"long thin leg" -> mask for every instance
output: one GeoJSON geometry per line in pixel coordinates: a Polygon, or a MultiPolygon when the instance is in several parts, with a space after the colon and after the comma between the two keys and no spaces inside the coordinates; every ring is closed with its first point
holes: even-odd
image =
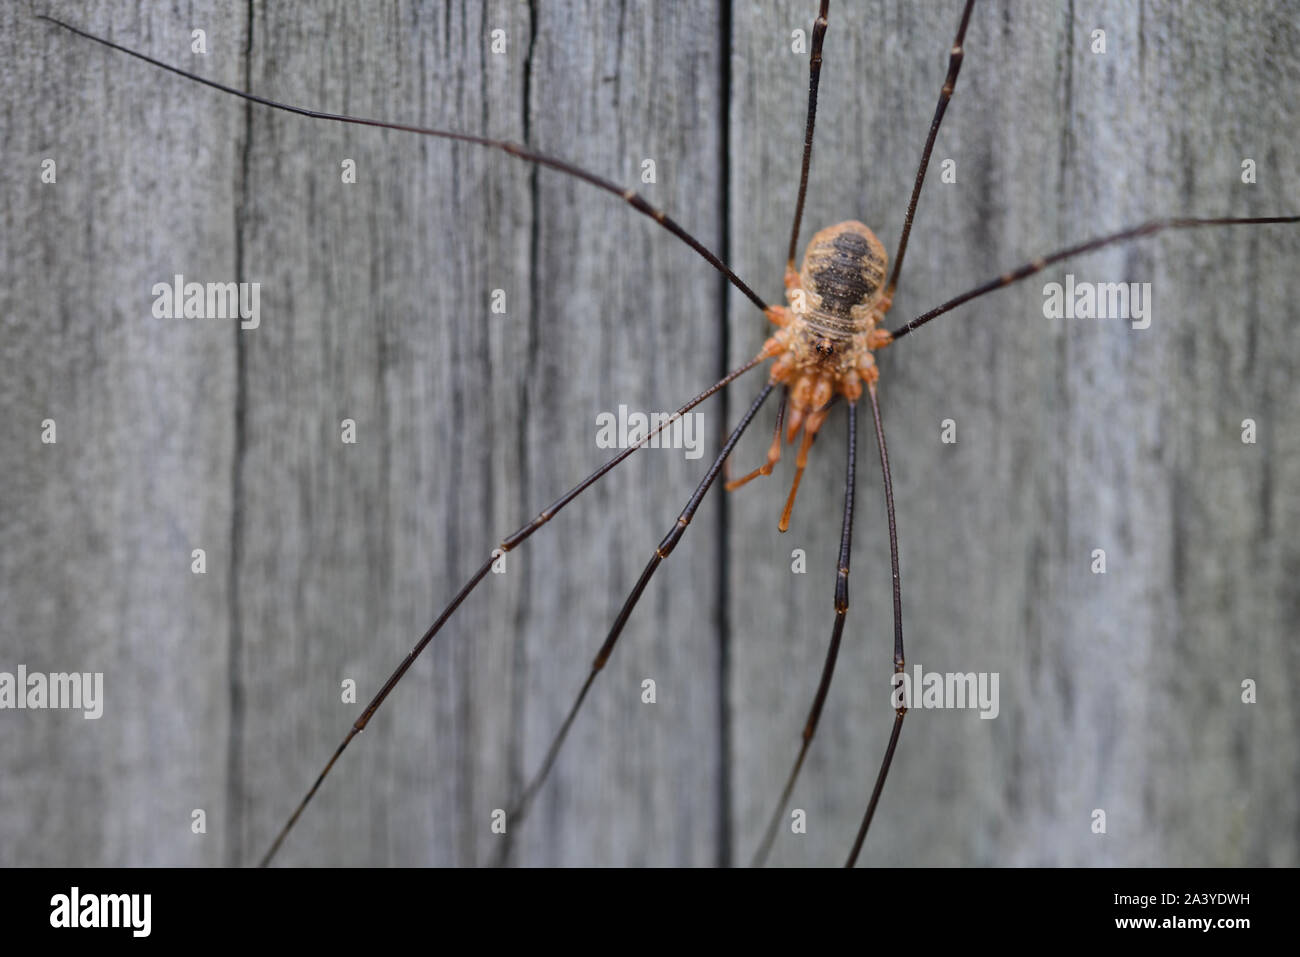
{"type": "Polygon", "coordinates": [[[848,587],[854,507],[856,461],[856,402],[848,402],[848,449],[842,530],[834,599],[835,617],[831,639],[817,691],[802,733],[802,741],[798,754],[760,844],[751,862],[751,866],[762,866],[769,852],[811,743],[831,684],[849,606],[848,587]]]}
{"type": "Polygon", "coordinates": [[[1121,241],[1148,236],[1166,229],[1178,229],[1228,225],[1267,224],[1300,224],[1300,216],[1271,217],[1173,218],[1155,220],[1071,246],[1046,256],[1036,258],[1017,268],[970,290],[915,318],[890,333],[895,341],[933,319],[967,302],[1032,275],[1051,265],[1073,256],[1097,250],[1121,241]]]}
{"type": "Polygon", "coordinates": [[[956,36],[951,49],[948,70],[919,164],[906,214],[905,221],[895,256],[893,269],[884,294],[886,301],[891,300],[898,283],[902,264],[908,243],[915,213],[936,138],[944,115],[953,92],[964,55],[963,47],[965,34],[971,15],[975,0],[967,0],[956,36]]]}
{"type": "Polygon", "coordinates": [[[549,775],[572,725],[596,677],[605,665],[632,612],[656,570],[680,540],[707,492],[719,474],[725,461],[774,387],[769,381],[758,395],[728,438],[706,474],[697,487],[671,529],[659,543],[637,582],[623,604],[606,638],[594,660],[588,675],[548,750],[540,768],[507,814],[508,825],[515,826],[523,819],[534,797],[549,775]]]}
{"type": "Polygon", "coordinates": [[[653,206],[632,189],[625,189],[606,179],[563,160],[537,153],[519,144],[456,132],[325,112],[290,105],[237,89],[167,64],[142,53],[81,30],[53,17],[38,14],[38,17],[80,36],[146,62],[156,67],[233,96],[277,110],[315,119],[388,129],[482,146],[503,151],[518,158],[574,176],[604,191],[619,197],[639,212],[651,218],[688,245],[724,276],[763,312],[768,307],[762,299],[711,251],[661,210],[653,206]]]}
{"type": "MultiPolygon", "coordinates": [[[[894,631],[894,674],[903,673],[905,665],[902,620],[901,581],[899,567],[899,556],[891,473],[875,383],[871,383],[868,388],[880,457],[887,512],[891,566],[894,631]]],[[[879,801],[897,746],[906,709],[905,702],[900,702],[884,757],[865,813],[852,849],[845,866],[854,867],[879,801]]]]}
{"type": "Polygon", "coordinates": [[[761,355],[733,371],[680,408],[666,422],[608,461],[542,511],[531,521],[503,540],[446,607],[384,684],[352,726],[313,784],[285,824],[258,865],[264,867],[268,865],[340,756],[355,736],[363,730],[391,692],[433,638],[451,617],[461,604],[485,577],[499,555],[516,547],[557,514],[562,508],[687,412],[760,363],[765,356],[761,355]]]}
{"type": "Polygon", "coordinates": [[[793,272],[809,176],[816,112],[823,43],[828,24],[829,0],[821,0],[819,13],[813,28],[809,89],[805,137],[800,180],[795,214],[792,226],[787,258],[787,273],[793,272]]]}

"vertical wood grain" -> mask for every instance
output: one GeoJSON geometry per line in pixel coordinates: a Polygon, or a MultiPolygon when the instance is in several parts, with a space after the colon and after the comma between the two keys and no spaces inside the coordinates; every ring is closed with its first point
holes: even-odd
{"type": "MultiPolygon", "coordinates": [[[[370,695],[494,544],[613,453],[595,446],[598,412],[670,410],[751,354],[766,333],[761,315],[678,242],[613,197],[496,152],[268,113],[96,47],[8,5],[0,17],[3,188],[0,669],[104,670],[108,702],[99,722],[62,712],[0,712],[0,862],[8,864],[247,864],[255,861],[370,695]],[[179,272],[199,280],[261,282],[262,326],[152,318],[150,286],[179,272]],[[45,417],[58,420],[58,445],[38,443],[45,417]],[[58,160],[58,184],[39,183],[44,157],[58,160]],[[207,550],[207,575],[189,573],[194,547],[207,550]],[[207,835],[191,834],[192,809],[207,811],[207,835]],[[340,442],[342,419],[357,421],[357,444],[340,442]],[[343,680],[357,681],[359,703],[341,702],[343,680]]],[[[909,660],[931,670],[1000,672],[1001,714],[913,712],[864,860],[874,864],[1295,864],[1297,569],[1298,359],[1292,336],[1300,229],[1269,226],[1163,236],[1089,257],[942,318],[883,355],[881,392],[897,491],[909,660]],[[1094,281],[1151,281],[1156,309],[1150,329],[1042,318],[1042,283],[1069,273],[1094,281]],[[1089,833],[1092,809],[1108,811],[1108,835],[1089,833]],[[1259,681],[1259,704],[1239,703],[1246,677],[1259,681]],[[1095,547],[1107,549],[1107,575],[1087,571],[1095,547]],[[957,420],[957,445],[938,441],[942,419],[957,420]],[[1245,417],[1259,422],[1259,444],[1240,443],[1245,417]]],[[[789,34],[810,26],[815,4],[498,3],[254,5],[36,4],[40,9],[204,75],[296,104],[520,140],[641,190],[775,302],[797,177],[808,69],[789,34]],[[206,30],[209,54],[190,53],[191,29],[206,30]]],[[[899,322],[1040,252],[1157,215],[1263,215],[1298,211],[1297,31],[1285,5],[1076,3],[978,5],[892,315],[899,322]],[[1108,32],[1104,57],[1087,50],[1095,26],[1108,32]],[[1245,156],[1258,161],[1258,184],[1239,182],[1245,156]],[[956,160],[957,183],[938,181],[942,158],[956,160]]],[[[842,409],[818,439],[789,534],[775,529],[791,468],[727,498],[715,492],[646,594],[527,822],[511,831],[511,864],[744,864],[795,752],[830,630],[844,463],[842,409]],[[791,549],[807,550],[807,574],[791,574],[791,549]]],[[[530,540],[471,598],[337,767],[282,852],[285,865],[485,864],[499,845],[489,823],[536,768],[623,599],[730,425],[718,398],[703,407],[704,456],[642,451],[530,540]]],[[[833,3],[806,229],[861,218],[893,250],[960,4],[833,3]]],[[[889,728],[889,565],[874,440],[862,427],[851,610],[840,667],[794,806],[809,810],[809,834],[779,841],[775,863],[839,864],[855,829],[889,728]]],[[[737,470],[758,464],[775,402],[737,452],[737,470]]],[[[746,378],[724,400],[732,421],[762,382],[746,378]]]]}
{"type": "MultiPolygon", "coordinates": [[[[993,721],[965,712],[912,712],[863,861],[876,864],[1282,864],[1296,860],[1295,824],[1295,546],[1297,442],[1293,336],[1300,230],[1281,226],[1167,235],[1086,257],[940,319],[883,354],[881,394],[897,493],[908,660],[936,672],[1000,672],[1001,714],[993,721]],[[1070,273],[1093,282],[1151,281],[1156,311],[1150,328],[1043,318],[1043,283],[1070,273]],[[1259,682],[1260,704],[1240,703],[1242,679],[1259,682]],[[1259,422],[1259,444],[1242,445],[1240,421],[1259,422]],[[1092,549],[1106,549],[1107,575],[1090,574],[1092,549]],[[1106,837],[1090,832],[1094,808],[1108,812],[1106,837]],[[940,442],[942,420],[957,421],[957,444],[940,442]]],[[[1298,78],[1295,23],[1283,7],[986,3],[975,9],[956,95],[939,138],[894,309],[894,325],[1044,252],[1159,215],[1294,215],[1300,172],[1293,149],[1300,120],[1284,94],[1298,78]],[[1240,161],[1251,156],[1267,171],[1253,187],[1240,183],[1240,161]],[[1092,29],[1106,29],[1106,55],[1089,51],[1092,29]],[[956,160],[957,183],[939,181],[942,159],[956,160]]],[[[750,853],[794,754],[830,632],[843,462],[843,413],[826,426],[789,535],[774,533],[780,489],[745,491],[731,538],[738,847],[750,853]],[[791,548],[808,549],[808,574],[790,575],[791,548]]],[[[852,217],[872,224],[893,252],[961,6],[869,3],[832,12],[808,216],[810,228],[852,217]]],[[[837,861],[857,827],[889,731],[892,642],[887,538],[873,441],[863,449],[849,628],[839,670],[795,803],[811,815],[808,835],[783,838],[774,859],[787,864],[837,861]]],[[[732,182],[737,196],[771,196],[764,206],[732,203],[735,268],[779,276],[782,232],[791,213],[799,159],[795,136],[806,86],[788,44],[808,4],[737,8],[732,182]]],[[[737,356],[757,342],[759,324],[733,296],[737,356]]]]}

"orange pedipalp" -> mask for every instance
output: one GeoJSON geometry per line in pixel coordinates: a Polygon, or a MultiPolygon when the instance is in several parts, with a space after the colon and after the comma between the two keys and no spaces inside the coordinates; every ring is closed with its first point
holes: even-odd
{"type": "Polygon", "coordinates": [[[729,492],[740,488],[761,475],[766,475],[771,473],[772,468],[770,464],[766,464],[757,468],[741,478],[729,481],[724,486],[725,490],[729,492]]]}
{"type": "Polygon", "coordinates": [[[786,532],[789,526],[793,507],[804,469],[802,468],[797,468],[788,498],[779,523],[778,528],[780,532],[786,532]]]}
{"type": "Polygon", "coordinates": [[[741,487],[761,475],[765,476],[771,474],[775,465],[779,461],[781,454],[781,433],[778,427],[768,451],[765,463],[743,477],[726,482],[724,488],[729,492],[741,487]]]}
{"type": "Polygon", "coordinates": [[[805,414],[802,408],[797,406],[791,409],[786,429],[786,440],[789,444],[793,442],[804,422],[805,414]]]}
{"type": "Polygon", "coordinates": [[[808,453],[818,430],[825,418],[825,411],[820,411],[809,417],[804,433],[804,437],[796,461],[796,470],[788,497],[778,527],[781,532],[787,531],[789,526],[793,507],[804,471],[807,463],[808,453]]]}

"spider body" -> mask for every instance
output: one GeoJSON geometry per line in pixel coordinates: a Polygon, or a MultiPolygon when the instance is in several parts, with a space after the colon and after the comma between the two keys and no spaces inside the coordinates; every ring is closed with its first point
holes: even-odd
{"type": "MultiPolygon", "coordinates": [[[[872,352],[892,342],[889,332],[878,327],[891,304],[891,294],[885,285],[888,256],[882,243],[868,227],[858,221],[846,221],[819,231],[810,240],[799,272],[788,263],[784,280],[789,307],[771,306],[765,312],[779,330],[764,343],[763,355],[776,358],[770,373],[770,382],[786,386],[790,412],[785,428],[786,441],[792,444],[802,427],[805,436],[796,461],[796,475],[779,528],[785,532],[810,445],[826,419],[832,399],[838,394],[855,403],[862,395],[864,382],[872,388],[880,376],[872,352]]],[[[758,474],[769,474],[780,455],[780,423],[765,465],[754,473],[727,486],[732,489],[758,474]]]]}

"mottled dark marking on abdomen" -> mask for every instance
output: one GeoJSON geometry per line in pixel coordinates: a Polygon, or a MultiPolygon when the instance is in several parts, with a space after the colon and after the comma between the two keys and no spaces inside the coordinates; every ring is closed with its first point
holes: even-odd
{"type": "Polygon", "coordinates": [[[822,267],[812,273],[816,291],[821,300],[820,309],[825,313],[838,317],[847,317],[851,309],[865,301],[877,291],[878,285],[869,281],[864,274],[864,260],[874,260],[873,251],[865,237],[855,232],[845,231],[836,236],[832,245],[833,253],[822,267]]]}

